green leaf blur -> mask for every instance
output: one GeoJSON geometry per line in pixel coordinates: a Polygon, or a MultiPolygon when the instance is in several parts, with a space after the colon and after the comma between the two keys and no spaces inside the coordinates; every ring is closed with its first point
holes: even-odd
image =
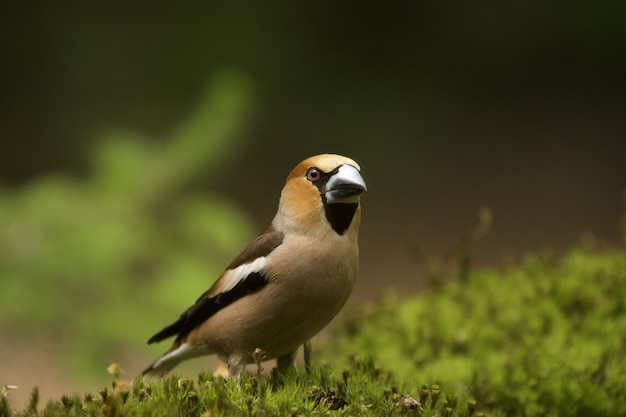
{"type": "Polygon", "coordinates": [[[214,76],[191,118],[168,137],[157,140],[124,129],[103,134],[93,152],[91,174],[78,179],[64,175],[45,176],[20,189],[0,189],[0,329],[4,332],[34,342],[52,340],[70,351],[60,360],[68,360],[68,369],[79,370],[82,376],[97,373],[113,359],[126,357],[144,343],[150,335],[176,316],[193,301],[188,294],[200,294],[218,277],[225,264],[254,234],[253,227],[246,214],[230,201],[212,193],[206,186],[245,144],[240,134],[251,107],[252,87],[244,75],[234,71],[225,71],[214,76]]]}

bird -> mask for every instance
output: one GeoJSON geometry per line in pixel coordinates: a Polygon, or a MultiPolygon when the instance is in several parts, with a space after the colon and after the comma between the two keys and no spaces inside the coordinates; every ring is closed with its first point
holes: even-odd
{"type": "Polygon", "coordinates": [[[352,291],[357,277],[359,258],[358,235],[361,217],[360,197],[368,188],[360,172],[361,168],[353,159],[336,154],[320,154],[303,160],[291,170],[282,189],[276,214],[268,227],[233,260],[210,288],[174,322],[157,333],[148,340],[149,345],[175,336],[171,348],[144,370],[143,375],[162,376],[186,359],[215,354],[225,364],[230,375],[239,378],[246,365],[253,362],[252,352],[262,350],[265,359],[276,359],[277,369],[282,372],[297,365],[295,361],[298,349],[328,324],[343,307],[352,291]]]}

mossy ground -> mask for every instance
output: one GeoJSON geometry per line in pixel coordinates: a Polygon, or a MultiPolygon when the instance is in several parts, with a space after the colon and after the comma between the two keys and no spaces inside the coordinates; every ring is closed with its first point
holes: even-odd
{"type": "Polygon", "coordinates": [[[136,416],[296,416],[300,415],[375,416],[411,415],[436,416],[508,415],[513,416],[626,416],[626,253],[622,250],[603,251],[576,250],[564,257],[538,255],[529,257],[521,265],[502,271],[473,271],[462,280],[446,281],[412,297],[401,299],[393,297],[357,312],[333,326],[334,336],[323,346],[318,346],[311,370],[280,375],[259,371],[246,374],[240,381],[219,379],[203,372],[196,380],[171,376],[162,380],[136,381],[130,386],[121,385],[82,396],[68,395],[40,407],[35,389],[31,404],[22,410],[10,410],[10,396],[3,395],[0,416],[136,416]]]}
{"type": "Polygon", "coordinates": [[[313,367],[307,373],[294,370],[282,376],[275,372],[263,373],[261,369],[254,373],[247,373],[239,380],[216,377],[209,373],[201,373],[196,380],[171,376],[158,380],[143,381],[140,377],[130,385],[121,384],[114,379],[113,388],[104,388],[97,393],[89,393],[83,396],[67,395],[56,401],[51,401],[38,411],[38,390],[34,388],[29,406],[22,410],[11,412],[6,396],[1,399],[0,416],[208,416],[305,416],[309,415],[364,416],[394,416],[398,415],[445,416],[480,416],[476,403],[465,394],[444,392],[438,385],[420,386],[398,380],[389,373],[383,371],[368,360],[352,360],[351,369],[337,374],[328,366],[313,367]]]}
{"type": "MultiPolygon", "coordinates": [[[[464,387],[483,408],[502,411],[508,415],[537,416],[609,416],[626,415],[626,252],[619,250],[596,252],[589,250],[575,250],[562,258],[549,253],[530,256],[520,265],[503,271],[475,270],[463,279],[448,281],[402,301],[393,297],[380,304],[365,309],[334,328],[335,336],[326,348],[346,356],[366,352],[379,364],[405,380],[435,381],[450,388],[464,387]]],[[[319,354],[335,359],[338,355],[319,354]]]]}

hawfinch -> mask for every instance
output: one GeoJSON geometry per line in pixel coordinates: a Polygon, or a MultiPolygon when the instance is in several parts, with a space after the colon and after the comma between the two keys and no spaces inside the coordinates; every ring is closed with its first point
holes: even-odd
{"type": "Polygon", "coordinates": [[[352,290],[358,272],[358,232],[360,221],[360,195],[367,189],[358,164],[350,158],[332,154],[323,154],[308,158],[297,165],[288,176],[280,197],[278,210],[270,226],[235,258],[219,278],[179,319],[150,338],[149,344],[175,336],[174,346],[145,370],[144,374],[163,375],[184,360],[204,355],[215,354],[227,364],[231,375],[238,377],[248,363],[252,362],[251,353],[258,348],[263,349],[267,359],[276,358],[279,371],[294,365],[297,349],[327,325],[342,308],[352,290]]]}

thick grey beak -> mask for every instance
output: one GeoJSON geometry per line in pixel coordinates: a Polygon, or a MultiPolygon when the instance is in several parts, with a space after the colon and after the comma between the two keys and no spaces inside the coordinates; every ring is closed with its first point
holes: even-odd
{"type": "Polygon", "coordinates": [[[325,193],[327,204],[335,204],[340,203],[347,204],[359,202],[360,194],[367,190],[366,184],[359,171],[354,167],[350,165],[342,165],[335,174],[331,176],[326,185],[326,191],[325,193]]]}

